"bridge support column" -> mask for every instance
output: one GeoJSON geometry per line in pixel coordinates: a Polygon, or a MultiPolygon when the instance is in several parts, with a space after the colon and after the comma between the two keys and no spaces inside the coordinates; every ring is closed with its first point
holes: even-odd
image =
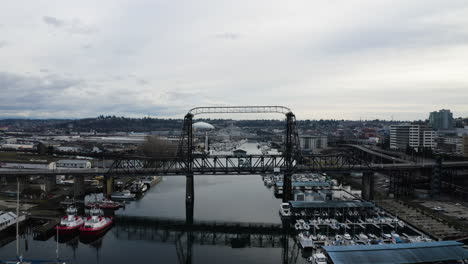
{"type": "Polygon", "coordinates": [[[7,180],[7,176],[5,175],[0,175],[0,185],[6,185],[8,184],[7,180]]]}
{"type": "Polygon", "coordinates": [[[189,224],[193,223],[194,205],[194,181],[193,174],[188,174],[186,177],[186,220],[188,224],[189,224]]]}
{"type": "Polygon", "coordinates": [[[282,197],[283,203],[286,203],[292,200],[292,179],[291,181],[292,174],[288,172],[286,172],[284,173],[283,182],[283,193],[282,197]]]}
{"type": "Polygon", "coordinates": [[[364,172],[362,178],[362,198],[365,200],[374,200],[374,172],[364,172]]]}
{"type": "Polygon", "coordinates": [[[114,190],[114,176],[110,175],[105,175],[104,180],[104,189],[103,191],[105,196],[109,196],[114,190]]]}
{"type": "Polygon", "coordinates": [[[441,182],[442,178],[442,162],[441,158],[438,158],[436,162],[436,165],[433,167],[431,177],[431,198],[435,198],[440,195],[441,182]]]}
{"type": "Polygon", "coordinates": [[[81,197],[85,195],[85,185],[84,176],[74,176],[74,197],[81,197]]]}
{"type": "Polygon", "coordinates": [[[48,175],[44,176],[44,190],[46,193],[50,193],[56,186],[56,177],[55,175],[49,176],[51,175],[48,175]]]}
{"type": "Polygon", "coordinates": [[[28,186],[27,176],[16,176],[18,177],[17,180],[19,183],[19,190],[21,194],[29,185],[28,186]]]}

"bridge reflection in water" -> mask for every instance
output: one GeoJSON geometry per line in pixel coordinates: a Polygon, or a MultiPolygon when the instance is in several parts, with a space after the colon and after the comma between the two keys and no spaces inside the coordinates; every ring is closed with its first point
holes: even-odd
{"type": "Polygon", "coordinates": [[[179,263],[192,263],[192,257],[193,245],[201,245],[224,246],[234,248],[282,248],[282,263],[295,263],[299,256],[300,250],[296,243],[290,243],[290,239],[291,235],[287,223],[280,224],[268,223],[220,222],[222,221],[196,221],[149,217],[131,216],[116,216],[115,226],[111,230],[117,239],[130,240],[138,240],[153,241],[159,243],[167,243],[175,245],[179,263]]]}

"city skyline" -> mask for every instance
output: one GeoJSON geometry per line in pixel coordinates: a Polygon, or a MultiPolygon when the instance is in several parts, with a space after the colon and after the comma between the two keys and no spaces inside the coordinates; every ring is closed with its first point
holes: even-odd
{"type": "Polygon", "coordinates": [[[466,76],[468,55],[468,3],[464,1],[396,1],[380,3],[373,1],[357,1],[312,3],[308,1],[289,3],[278,1],[211,1],[198,2],[156,1],[84,1],[69,3],[50,1],[19,1],[3,3],[0,13],[0,90],[0,118],[80,118],[107,115],[142,117],[182,118],[189,109],[196,106],[237,105],[284,105],[290,107],[299,119],[377,119],[410,121],[427,119],[430,112],[449,108],[456,117],[468,117],[468,80],[466,76]]]}

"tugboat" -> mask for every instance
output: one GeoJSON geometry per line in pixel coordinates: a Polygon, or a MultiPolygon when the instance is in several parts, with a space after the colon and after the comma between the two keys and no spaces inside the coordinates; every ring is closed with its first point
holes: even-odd
{"type": "Polygon", "coordinates": [[[67,208],[66,212],[66,216],[63,216],[60,222],[55,228],[61,234],[70,234],[76,232],[79,228],[83,226],[84,222],[83,218],[79,216],[77,216],[77,211],[76,207],[72,206],[71,206],[67,208]]]}
{"type": "Polygon", "coordinates": [[[96,208],[92,208],[90,211],[90,216],[87,217],[85,221],[83,226],[78,230],[80,230],[80,234],[87,235],[96,235],[106,230],[113,222],[113,221],[112,217],[107,217],[103,216],[103,211],[100,209],[96,208]]]}

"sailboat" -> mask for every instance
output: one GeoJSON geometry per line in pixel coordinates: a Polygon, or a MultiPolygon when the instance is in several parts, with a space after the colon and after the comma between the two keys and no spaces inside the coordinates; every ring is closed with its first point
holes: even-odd
{"type": "MultiPolygon", "coordinates": [[[[45,264],[43,263],[52,264],[66,264],[66,260],[61,260],[59,257],[59,252],[58,241],[57,243],[57,247],[56,252],[57,256],[55,260],[32,259],[28,259],[24,258],[23,257],[20,253],[20,249],[19,242],[20,244],[19,229],[19,222],[21,221],[16,221],[16,257],[15,259],[7,260],[1,260],[0,258],[0,264],[45,264]]],[[[19,180],[17,180],[17,198],[16,211],[16,215],[19,216],[19,205],[20,185],[19,180]]],[[[58,240],[58,229],[57,231],[57,242],[58,240]]]]}

